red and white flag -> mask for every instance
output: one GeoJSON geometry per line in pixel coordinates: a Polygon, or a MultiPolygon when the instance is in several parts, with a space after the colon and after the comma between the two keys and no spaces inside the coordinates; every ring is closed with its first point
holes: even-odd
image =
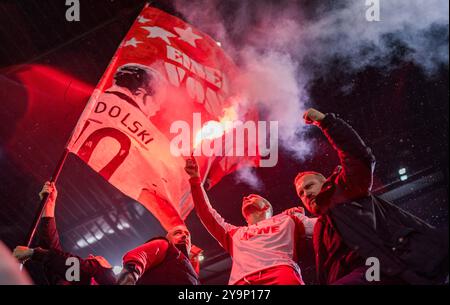
{"type": "MultiPolygon", "coordinates": [[[[184,156],[174,156],[170,150],[170,143],[176,134],[170,131],[173,121],[188,121],[194,136],[202,126],[193,126],[193,113],[201,113],[203,123],[210,120],[220,121],[224,114],[224,109],[231,107],[230,94],[230,81],[237,73],[235,66],[213,39],[181,20],[160,10],[147,5],[136,20],[115,54],[84,110],[68,144],[69,151],[77,155],[113,185],[125,194],[141,203],[168,229],[183,222],[193,207],[189,190],[188,178],[184,170],[184,156]]],[[[210,172],[213,184],[217,183],[223,176],[236,169],[238,165],[248,161],[253,162],[257,158],[231,157],[212,158],[198,157],[201,173],[210,172]]]]}

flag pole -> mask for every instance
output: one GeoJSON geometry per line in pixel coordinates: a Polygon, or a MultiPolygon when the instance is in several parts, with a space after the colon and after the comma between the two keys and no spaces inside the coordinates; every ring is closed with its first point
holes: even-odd
{"type": "MultiPolygon", "coordinates": [[[[35,215],[31,226],[26,236],[25,243],[27,247],[30,247],[33,241],[37,228],[39,224],[42,213],[47,203],[49,195],[48,193],[43,193],[42,197],[35,215]]],[[[74,128],[68,141],[67,142],[58,162],[54,170],[50,180],[52,183],[56,182],[60,174],[69,153],[69,149],[68,146],[76,128],[74,128]]],[[[64,93],[64,103],[66,100],[66,94],[71,86],[72,80],[67,87],[64,93]]],[[[22,269],[23,264],[20,268],[22,269]]]]}
{"type": "MultiPolygon", "coordinates": [[[[30,247],[35,235],[37,227],[40,221],[41,216],[47,202],[49,195],[48,193],[44,193],[39,205],[38,209],[35,215],[31,226],[27,234],[26,239],[26,247],[30,247]]],[[[69,153],[69,149],[66,147],[63,152],[55,168],[51,178],[50,182],[56,182],[59,176],[69,153]]]]}
{"type": "MultiPolygon", "coordinates": [[[[94,90],[94,92],[91,96],[76,125],[72,132],[70,137],[58,162],[51,178],[50,182],[56,182],[58,178],[64,164],[70,151],[69,146],[74,135],[78,132],[77,128],[84,118],[85,113],[88,109],[88,112],[92,111],[92,107],[95,103],[99,93],[94,90]]],[[[45,193],[39,205],[38,209],[36,213],[31,227],[26,237],[26,244],[29,248],[33,240],[38,225],[40,220],[41,215],[45,207],[49,194],[45,193]]],[[[103,88],[109,75],[104,74],[98,83],[96,88],[103,88]]],[[[108,68],[116,63],[118,59],[118,53],[120,49],[120,45],[119,48],[114,55],[109,64],[107,70],[108,72],[108,68]]],[[[144,7],[150,6],[148,2],[144,7]]],[[[121,46],[124,40],[121,41],[121,46]]],[[[109,73],[113,73],[110,70],[109,73]]]]}

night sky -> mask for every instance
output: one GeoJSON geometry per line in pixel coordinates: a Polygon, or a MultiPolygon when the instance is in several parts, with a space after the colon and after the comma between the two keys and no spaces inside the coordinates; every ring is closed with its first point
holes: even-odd
{"type": "MultiPolygon", "coordinates": [[[[57,4],[52,1],[5,1],[0,4],[0,96],[3,106],[0,111],[0,239],[11,249],[22,243],[38,204],[37,195],[44,181],[49,178],[67,140],[90,93],[101,76],[118,45],[145,2],[136,0],[126,1],[81,1],[82,11],[81,22],[66,23],[64,0],[57,4]],[[48,84],[31,77],[26,81],[18,76],[23,71],[31,67],[48,67],[44,71],[57,78],[48,84]],[[30,103],[31,89],[46,92],[50,98],[38,105],[30,103]],[[71,81],[77,89],[66,90],[71,81]]],[[[414,193],[398,204],[437,227],[448,229],[448,62],[439,64],[433,73],[428,73],[421,64],[409,56],[413,51],[393,34],[383,36],[384,42],[391,47],[383,65],[366,65],[357,69],[350,69],[352,58],[332,56],[321,62],[307,56],[301,57],[301,67],[308,68],[308,81],[304,83],[310,106],[325,112],[335,113],[352,125],[373,151],[377,159],[374,183],[374,189],[381,193],[435,173],[443,178],[418,194],[414,193]],[[407,168],[408,181],[399,181],[399,168],[407,168]]],[[[59,194],[56,217],[65,247],[82,255],[95,252],[118,265],[124,251],[144,242],[145,238],[163,234],[163,230],[153,216],[144,211],[140,216],[139,225],[130,221],[130,232],[111,236],[107,241],[74,251],[75,234],[79,226],[111,212],[125,212],[138,204],[120,193],[75,157],[71,156],[64,167],[58,186],[59,194]]],[[[209,192],[211,202],[224,218],[236,225],[245,225],[241,213],[241,197],[250,193],[259,193],[273,204],[275,213],[299,204],[292,181],[298,172],[304,170],[317,170],[329,176],[338,162],[338,158],[318,129],[311,127],[303,135],[313,147],[311,154],[299,160],[287,147],[281,147],[279,162],[275,168],[259,168],[254,171],[261,181],[261,187],[256,189],[238,180],[235,174],[227,176],[209,192]]],[[[236,22],[242,9],[238,1],[222,2],[217,11],[223,18],[230,42],[235,44],[229,54],[237,54],[235,46],[244,43],[248,33],[236,30],[236,22]]],[[[220,254],[222,250],[202,226],[195,214],[191,213],[186,222],[192,232],[193,242],[205,250],[205,256],[220,254]]],[[[335,8],[328,2],[305,1],[297,5],[311,21],[316,18],[335,8]]],[[[446,27],[435,26],[429,30],[429,37],[439,45],[448,43],[448,22],[446,27]]],[[[246,2],[248,12],[256,11],[248,21],[249,28],[260,23],[264,14],[257,10],[258,4],[246,2]]],[[[264,5],[281,9],[285,2],[264,1],[264,5]]],[[[192,20],[192,24],[202,29],[200,20],[192,20]]],[[[215,30],[205,28],[206,32],[213,35],[215,30]]]]}

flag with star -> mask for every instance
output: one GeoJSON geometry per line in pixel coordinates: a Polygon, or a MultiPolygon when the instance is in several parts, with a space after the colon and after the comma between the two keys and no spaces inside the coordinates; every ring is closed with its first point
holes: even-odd
{"type": "MultiPolygon", "coordinates": [[[[75,128],[68,145],[69,151],[79,157],[119,190],[144,205],[161,223],[165,230],[182,223],[193,207],[187,175],[184,171],[185,159],[180,148],[174,147],[172,142],[179,133],[174,128],[174,123],[187,124],[191,131],[188,142],[192,144],[201,127],[193,125],[193,113],[201,114],[202,123],[212,120],[219,121],[232,103],[230,82],[238,72],[231,60],[212,38],[182,20],[153,7],[146,5],[123,40],[93,93],[75,128]]],[[[210,172],[215,184],[224,176],[245,162],[254,163],[256,159],[248,158],[209,158],[197,157],[201,173],[206,176],[210,172]]],[[[247,111],[246,118],[256,120],[255,111],[247,111]]]]}

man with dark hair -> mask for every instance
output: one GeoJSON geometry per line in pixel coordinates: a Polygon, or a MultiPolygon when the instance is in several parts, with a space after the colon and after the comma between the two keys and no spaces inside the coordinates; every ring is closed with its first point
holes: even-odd
{"type": "Polygon", "coordinates": [[[187,160],[185,169],[190,177],[191,191],[197,214],[203,224],[209,232],[232,257],[233,264],[229,281],[229,285],[300,285],[304,284],[297,261],[298,256],[305,250],[301,248],[301,240],[307,235],[311,235],[316,219],[307,217],[297,211],[279,214],[274,216],[272,206],[268,200],[256,194],[250,194],[242,199],[242,214],[248,225],[244,226],[235,226],[226,222],[212,207],[203,188],[196,160],[192,157],[187,160]]]}
{"type": "Polygon", "coordinates": [[[164,97],[165,91],[164,80],[155,69],[136,63],[130,63],[119,67],[113,77],[113,86],[107,89],[102,95],[101,99],[111,100],[120,99],[125,101],[139,109],[147,118],[154,116],[160,109],[160,105],[164,97]]]}
{"type": "Polygon", "coordinates": [[[14,249],[13,254],[22,264],[30,259],[39,262],[43,264],[46,276],[49,284],[55,285],[88,285],[92,284],[111,285],[116,284],[116,279],[111,266],[107,260],[103,257],[90,255],[85,259],[67,252],[64,252],[61,246],[55,220],[55,207],[57,195],[57,191],[54,183],[46,182],[42,190],[39,195],[42,198],[45,193],[50,194],[41,217],[38,234],[39,240],[38,247],[34,248],[30,248],[23,246],[18,246],[14,249]],[[80,268],[79,271],[79,280],[67,280],[66,274],[70,266],[67,265],[68,259],[73,259],[78,260],[80,268]]]}
{"type": "MultiPolygon", "coordinates": [[[[194,267],[190,259],[191,249],[191,238],[190,233],[185,225],[179,225],[169,230],[166,237],[157,237],[150,240],[144,244],[128,252],[123,258],[123,269],[119,277],[118,283],[121,285],[196,285],[200,284],[198,277],[199,269],[194,267]]],[[[196,264],[196,257],[191,257],[196,264]]]]}
{"type": "Polygon", "coordinates": [[[313,238],[316,255],[316,266],[318,279],[321,284],[332,284],[339,285],[348,284],[427,284],[442,283],[448,273],[448,239],[441,236],[435,228],[394,205],[371,193],[372,175],[375,164],[375,159],[371,151],[351,127],[333,114],[324,114],[314,109],[310,109],[304,113],[305,122],[319,127],[338,154],[341,163],[330,177],[326,178],[318,172],[303,172],[298,174],[295,180],[296,191],[307,210],[313,214],[319,216],[314,232],[313,238]],[[367,268],[366,263],[368,258],[378,260],[381,271],[381,277],[379,281],[370,282],[366,276],[367,268]]]}

